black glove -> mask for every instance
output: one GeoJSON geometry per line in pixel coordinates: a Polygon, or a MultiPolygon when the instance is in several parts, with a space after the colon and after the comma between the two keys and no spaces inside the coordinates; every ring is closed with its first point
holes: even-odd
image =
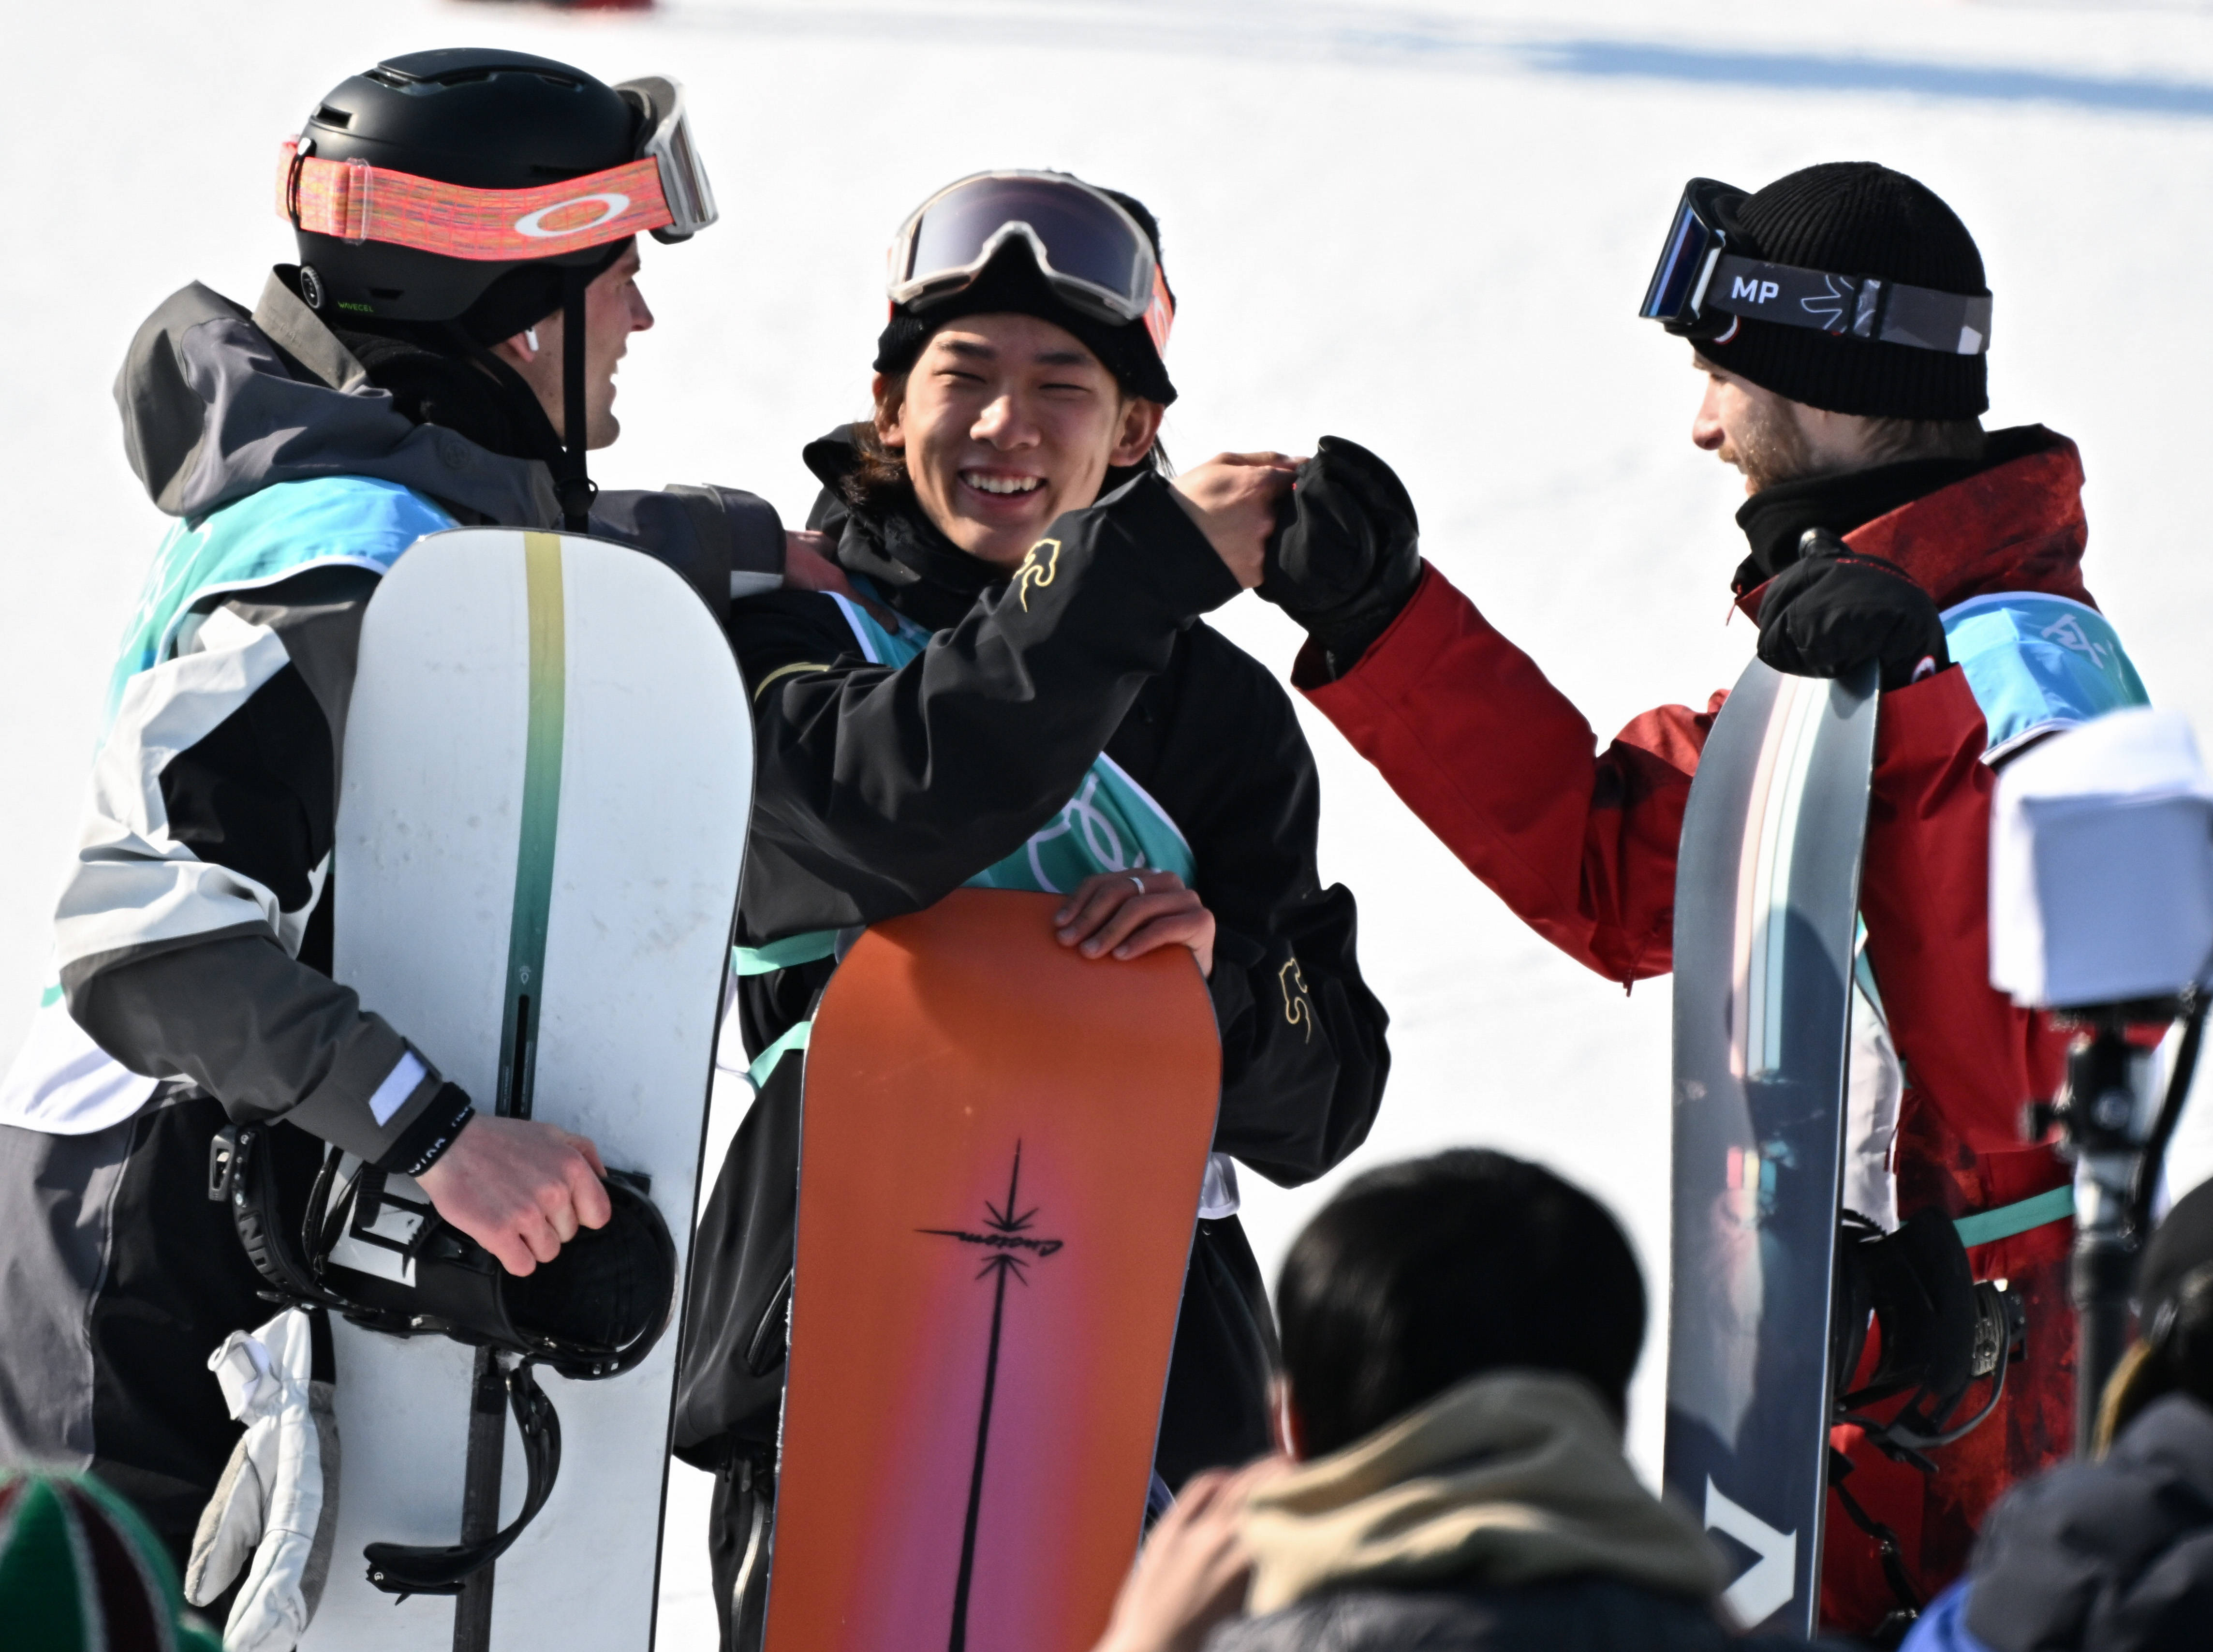
{"type": "Polygon", "coordinates": [[[1882,689],[1899,689],[1951,665],[1942,626],[1933,599],[1897,565],[1885,559],[1850,551],[1834,533],[1814,528],[1801,537],[1800,558],[1768,583],[1761,600],[1758,657],[1779,672],[1827,679],[1843,675],[1870,660],[1879,661],[1882,689]]]}
{"type": "Polygon", "coordinates": [[[1412,501],[1390,467],[1368,450],[1338,437],[1323,436],[1281,509],[1282,524],[1267,546],[1259,594],[1299,622],[1327,654],[1332,676],[1348,669],[1398,617],[1419,582],[1418,525],[1412,501]]]}

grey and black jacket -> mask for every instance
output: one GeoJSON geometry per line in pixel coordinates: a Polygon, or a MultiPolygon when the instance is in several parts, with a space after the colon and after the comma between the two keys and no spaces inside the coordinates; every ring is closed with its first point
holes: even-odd
{"type": "MultiPolygon", "coordinates": [[[[362,613],[385,567],[424,529],[457,525],[551,527],[559,521],[548,466],[405,416],[356,355],[305,306],[280,270],[252,313],[196,283],[166,301],[138,331],[116,387],[131,462],[155,505],[179,521],[143,594],[137,623],[118,670],[80,847],[58,905],[54,977],[29,1043],[0,1091],[0,1121],[60,1134],[84,1134],[132,1113],[168,1078],[198,1084],[239,1121],[283,1118],[390,1169],[421,1168],[467,1117],[467,1100],[351,991],[331,979],[330,865],[344,726],[362,613]],[[218,555],[223,531],[252,517],[255,533],[218,555]]],[[[765,501],[728,489],[601,494],[593,531],[631,541],[677,569],[722,617],[737,575],[766,586],[782,575],[782,527],[765,501]]]]}

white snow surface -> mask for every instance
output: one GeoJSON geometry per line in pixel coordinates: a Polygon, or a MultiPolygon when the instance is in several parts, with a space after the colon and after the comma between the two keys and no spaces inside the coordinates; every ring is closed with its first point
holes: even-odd
{"type": "MultiPolygon", "coordinates": [[[[7,369],[0,430],[14,517],[9,645],[0,651],[0,1056],[19,1044],[46,967],[46,927],[75,826],[105,675],[141,574],[164,527],[125,466],[108,387],[135,326],[167,293],[194,278],[248,303],[291,240],[270,208],[276,149],[327,87],[387,53],[497,43],[573,61],[609,79],[659,71],[684,80],[725,216],[688,246],[647,245],[643,285],[660,319],[622,369],[623,442],[594,466],[614,485],[710,479],[765,493],[796,526],[813,497],[801,442],[865,409],[886,240],[935,186],[985,166],[1060,167],[1139,195],[1158,212],[1181,308],[1169,359],[1181,392],[1165,438],[1185,463],[1227,448],[1304,451],[1325,431],[1366,442],[1396,465],[1422,509],[1425,552],[1582,706],[1601,737],[1654,703],[1704,703],[1749,657],[1751,628],[1726,624],[1739,481],[1686,440],[1699,390],[1687,349],[1633,314],[1682,180],[1702,174],[1753,186],[1819,160],[1875,157],[1931,184],[1974,230],[1996,294],[1990,425],[2042,421],[2082,444],[2094,533],[2086,576],[2159,699],[2213,730],[2212,583],[2188,418],[2210,357],[2201,272],[2213,266],[2213,6],[1871,0],[1844,9],[1718,0],[1663,9],[1613,0],[1360,6],[1230,0],[973,0],[911,4],[673,0],[643,15],[411,0],[334,10],[244,0],[116,0],[18,13],[16,57],[46,66],[0,105],[20,196],[0,265],[7,369]]],[[[1633,1402],[1632,1454],[1657,1479],[1666,1319],[1668,986],[1654,981],[1626,997],[1531,935],[1433,839],[1320,717],[1306,716],[1324,784],[1322,868],[1359,895],[1364,968],[1393,1017],[1392,1083],[1369,1143],[1331,1178],[1291,1192],[1244,1176],[1248,1229],[1271,1274],[1302,1218],[1359,1168],[1453,1143],[1488,1143],[1545,1161],[1602,1196],[1625,1222],[1646,1264],[1654,1326],[1633,1402]]],[[[711,1645],[703,1542],[706,1479],[681,1471],[664,1582],[666,1645],[711,1645]]],[[[1298,637],[1272,610],[1245,598],[1215,622],[1280,672],[1298,637]]],[[[2213,1104],[2200,1104],[2176,1150],[2176,1186],[2213,1170],[2213,1104]]]]}

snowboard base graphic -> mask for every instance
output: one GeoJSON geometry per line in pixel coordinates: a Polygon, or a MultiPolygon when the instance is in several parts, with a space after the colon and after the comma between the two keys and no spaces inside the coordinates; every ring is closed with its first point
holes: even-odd
{"type": "Polygon", "coordinates": [[[1135,960],[1085,960],[1052,938],[1057,896],[963,888],[925,911],[875,925],[853,946],[823,994],[806,1058],[796,1263],[766,1639],[769,1652],[910,1652],[939,1646],[981,1652],[1082,1652],[1100,1634],[1141,1535],[1162,1394],[1218,1098],[1220,1052],[1210,997],[1187,950],[1177,946],[1135,960]]]}
{"type": "MultiPolygon", "coordinates": [[[[336,973],[488,1113],[526,1113],[591,1137],[609,1168],[643,1173],[682,1255],[689,1249],[714,1036],[752,786],[751,728],[736,664],[714,619],[678,576],[630,547],[574,536],[466,528],[425,538],[395,564],[366,610],[346,735],[335,856],[336,973]]],[[[341,1460],[336,1540],[326,1594],[301,1645],[308,1652],[387,1652],[433,1647],[642,1652],[651,1644],[677,1332],[674,1325],[638,1368],[602,1381],[572,1381],[539,1369],[561,1422],[562,1460],[549,1502],[487,1577],[460,1597],[395,1597],[370,1587],[362,1551],[371,1541],[446,1545],[461,1537],[475,1353],[441,1335],[398,1338],[333,1320],[341,1460]]],[[[523,1501],[524,1462],[512,1418],[498,1417],[506,1441],[497,1524],[511,1521],[523,1501]]]]}
{"type": "Polygon", "coordinates": [[[1755,661],[1730,694],[1706,741],[1690,794],[1680,850],[1674,927],[1673,1251],[1665,1482],[1687,1506],[1754,1557],[1728,1589],[1724,1601],[1744,1626],[1811,1635],[1816,1620],[1830,1405],[1828,1351],[1841,1186],[1852,958],[1877,703],[1873,667],[1850,682],[1783,676],[1755,661]]]}

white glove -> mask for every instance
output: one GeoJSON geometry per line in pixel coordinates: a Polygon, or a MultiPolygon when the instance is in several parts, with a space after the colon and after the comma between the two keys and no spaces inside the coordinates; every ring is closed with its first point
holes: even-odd
{"type": "Polygon", "coordinates": [[[194,1605],[208,1605],[246,1568],[247,1573],[224,1629],[224,1652],[292,1652],[315,1610],[328,1572],[336,1512],[338,1450],[331,1383],[314,1381],[311,1323],[308,1312],[296,1308],[281,1313],[253,1333],[234,1332],[209,1360],[234,1417],[247,1425],[198,1524],[184,1581],[186,1596],[194,1605]]]}

